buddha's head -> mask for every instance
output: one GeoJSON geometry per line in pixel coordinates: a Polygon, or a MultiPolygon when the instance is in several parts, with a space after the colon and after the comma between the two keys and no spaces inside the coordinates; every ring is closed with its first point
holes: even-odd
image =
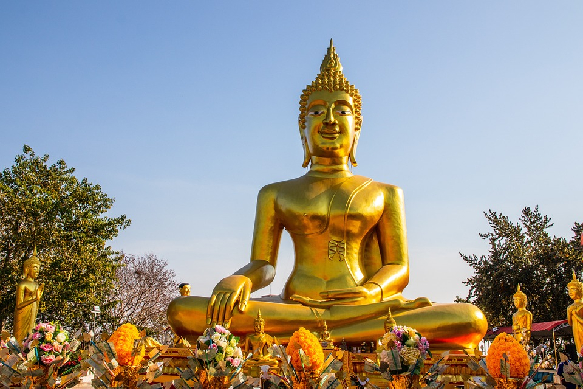
{"type": "Polygon", "coordinates": [[[572,280],[568,283],[568,292],[569,296],[571,299],[576,300],[581,299],[583,295],[583,284],[577,280],[576,275],[574,270],[573,272],[573,276],[572,280]]]}
{"type": "Polygon", "coordinates": [[[331,39],[329,48],[320,68],[320,72],[314,81],[304,89],[300,99],[299,129],[305,153],[303,167],[307,167],[312,156],[333,158],[344,157],[349,157],[352,164],[356,167],[355,152],[359,137],[362,122],[361,109],[361,97],[359,92],[344,76],[342,72],[342,66],[331,39]]]}
{"type": "Polygon", "coordinates": [[[264,333],[264,329],[265,323],[264,319],[262,318],[260,310],[259,309],[257,316],[257,317],[254,321],[254,329],[256,334],[259,334],[264,333]]]}
{"type": "Polygon", "coordinates": [[[190,284],[188,283],[181,283],[179,286],[179,291],[181,296],[189,296],[190,294],[190,284]]]}
{"type": "Polygon", "coordinates": [[[35,279],[38,277],[41,263],[37,256],[37,251],[35,246],[33,253],[31,257],[24,261],[23,268],[23,278],[29,278],[35,279]]]}
{"type": "Polygon", "coordinates": [[[515,304],[516,308],[521,309],[525,308],[527,304],[527,298],[526,294],[522,292],[520,288],[520,284],[519,283],[517,287],[517,291],[513,296],[514,306],[515,304]]]}

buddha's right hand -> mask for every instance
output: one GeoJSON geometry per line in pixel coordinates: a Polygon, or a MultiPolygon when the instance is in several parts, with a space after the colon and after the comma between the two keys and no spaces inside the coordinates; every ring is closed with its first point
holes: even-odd
{"type": "Polygon", "coordinates": [[[246,310],[252,287],[252,283],[248,277],[241,275],[231,275],[221,280],[215,287],[208,303],[207,312],[207,325],[216,324],[220,324],[227,328],[229,327],[234,307],[238,302],[238,309],[242,312],[246,310]]]}

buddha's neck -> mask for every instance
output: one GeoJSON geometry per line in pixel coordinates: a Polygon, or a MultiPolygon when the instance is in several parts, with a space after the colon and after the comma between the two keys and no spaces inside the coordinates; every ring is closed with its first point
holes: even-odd
{"type": "Polygon", "coordinates": [[[331,177],[348,177],[353,175],[350,171],[348,165],[348,157],[338,157],[336,158],[311,156],[311,166],[308,175],[331,177]]]}

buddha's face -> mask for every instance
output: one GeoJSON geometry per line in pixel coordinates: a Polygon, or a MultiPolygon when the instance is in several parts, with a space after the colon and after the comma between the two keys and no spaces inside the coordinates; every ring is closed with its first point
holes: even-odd
{"type": "Polygon", "coordinates": [[[311,155],[319,157],[348,157],[355,138],[356,131],[359,131],[355,127],[355,119],[353,111],[353,100],[348,93],[341,91],[327,92],[329,91],[316,91],[311,94],[307,102],[306,128],[303,131],[311,155]]]}
{"type": "Polygon", "coordinates": [[[189,296],[190,294],[190,285],[184,285],[181,289],[180,287],[180,292],[181,296],[189,296]]]}
{"type": "Polygon", "coordinates": [[[254,324],[254,329],[256,334],[259,334],[264,332],[264,322],[262,321],[255,321],[254,324]]]}
{"type": "Polygon", "coordinates": [[[568,294],[570,298],[574,300],[579,299],[582,297],[582,292],[580,288],[576,286],[568,286],[568,294]]]}
{"type": "Polygon", "coordinates": [[[525,298],[518,296],[516,296],[513,298],[515,307],[519,309],[524,308],[525,308],[527,303],[525,298]]]}
{"type": "Polygon", "coordinates": [[[31,265],[30,265],[25,268],[25,272],[26,276],[31,278],[35,279],[38,277],[40,269],[40,266],[37,264],[33,264],[31,265]]]}

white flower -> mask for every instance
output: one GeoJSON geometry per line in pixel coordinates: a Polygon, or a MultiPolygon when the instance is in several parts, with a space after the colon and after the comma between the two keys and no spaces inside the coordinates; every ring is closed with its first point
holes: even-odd
{"type": "Polygon", "coordinates": [[[213,342],[218,343],[221,338],[221,334],[217,332],[218,333],[213,334],[211,338],[213,342]]]}
{"type": "Polygon", "coordinates": [[[56,337],[56,341],[60,343],[62,343],[66,340],[66,336],[63,332],[59,332],[56,337]]]}

